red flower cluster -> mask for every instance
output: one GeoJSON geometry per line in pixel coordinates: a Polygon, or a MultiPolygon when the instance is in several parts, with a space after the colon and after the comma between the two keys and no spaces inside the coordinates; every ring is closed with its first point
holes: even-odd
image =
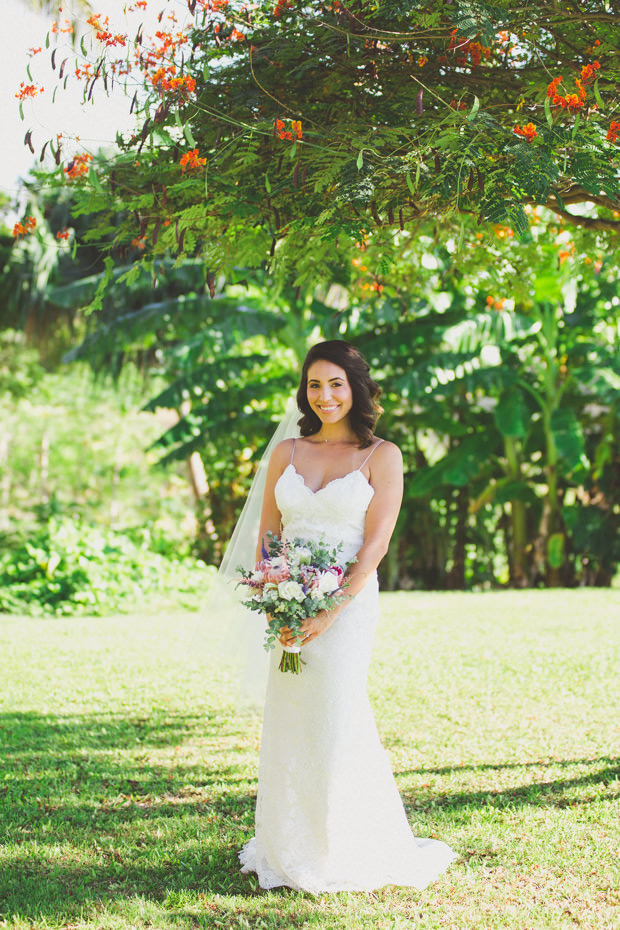
{"type": "Polygon", "coordinates": [[[57,240],[68,240],[69,238],[70,232],[68,228],[65,228],[65,229],[57,231],[56,236],[57,240]]]}
{"type": "Polygon", "coordinates": [[[197,0],[197,5],[207,12],[219,12],[227,7],[229,0],[197,0]]]}
{"type": "Polygon", "coordinates": [[[33,84],[26,85],[25,82],[20,82],[20,90],[15,95],[16,99],[23,100],[30,97],[35,97],[39,93],[44,93],[44,87],[38,88],[33,84]]]}
{"type": "Polygon", "coordinates": [[[620,135],[620,121],[612,121],[608,130],[606,138],[609,142],[615,143],[620,135]]]}
{"type": "Polygon", "coordinates": [[[524,138],[527,142],[531,142],[538,135],[534,124],[530,122],[531,123],[525,124],[521,127],[517,124],[514,128],[513,132],[518,135],[524,138]]]}
{"type": "Polygon", "coordinates": [[[120,46],[125,47],[127,42],[126,37],[120,34],[114,35],[109,31],[105,30],[106,31],[100,31],[96,33],[96,38],[108,47],[120,46]]]}
{"type": "Polygon", "coordinates": [[[452,52],[459,52],[455,63],[460,66],[465,66],[469,63],[473,69],[479,66],[483,57],[487,60],[491,58],[491,49],[478,42],[472,42],[463,37],[459,37],[455,28],[452,33],[449,43],[449,50],[452,52]]]}
{"type": "Polygon", "coordinates": [[[187,151],[180,159],[180,165],[184,174],[186,169],[192,170],[206,166],[206,158],[200,158],[197,147],[195,149],[187,151]]]}
{"type": "Polygon", "coordinates": [[[88,173],[92,156],[86,152],[75,156],[65,168],[64,171],[68,180],[74,180],[88,173]]]}
{"type": "Polygon", "coordinates": [[[547,97],[551,98],[553,105],[568,109],[570,113],[575,113],[584,107],[587,94],[585,87],[586,84],[594,82],[598,76],[597,72],[600,68],[600,63],[596,61],[591,64],[584,65],[581,70],[581,79],[576,77],[575,81],[577,89],[577,93],[563,95],[558,92],[558,86],[562,81],[562,76],[559,76],[552,80],[547,89],[547,97]]]}
{"type": "Polygon", "coordinates": [[[196,85],[195,79],[189,75],[182,77],[175,77],[176,71],[175,65],[170,65],[166,67],[160,67],[151,77],[152,84],[161,92],[171,92],[176,93],[183,98],[187,98],[189,94],[194,92],[196,85]]]}
{"type": "Polygon", "coordinates": [[[296,139],[301,141],[303,134],[301,121],[295,120],[291,120],[291,129],[287,130],[284,121],[277,119],[275,125],[275,130],[281,140],[285,140],[293,141],[296,139]]]}
{"type": "Polygon", "coordinates": [[[457,104],[456,98],[453,98],[449,104],[452,109],[459,110],[463,110],[468,108],[467,102],[461,101],[457,104]]]}
{"type": "Polygon", "coordinates": [[[280,18],[285,10],[294,6],[290,0],[277,0],[276,5],[273,10],[273,16],[276,18],[280,18]]]}
{"type": "Polygon", "coordinates": [[[597,71],[600,69],[600,64],[597,60],[591,63],[593,64],[587,64],[582,67],[581,72],[581,80],[585,86],[586,85],[594,82],[598,77],[597,71]]]}
{"type": "Polygon", "coordinates": [[[23,222],[19,222],[14,225],[13,232],[13,236],[17,241],[22,236],[27,236],[33,232],[37,225],[37,219],[31,216],[26,216],[23,222]]]}

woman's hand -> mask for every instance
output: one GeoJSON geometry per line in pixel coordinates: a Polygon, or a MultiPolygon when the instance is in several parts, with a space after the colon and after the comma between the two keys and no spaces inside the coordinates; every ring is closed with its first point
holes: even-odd
{"type": "Polygon", "coordinates": [[[301,638],[298,640],[288,626],[282,629],[280,637],[280,641],[283,646],[304,646],[323,633],[331,626],[337,617],[337,613],[335,610],[329,611],[324,610],[312,617],[305,619],[301,625],[301,638]]]}

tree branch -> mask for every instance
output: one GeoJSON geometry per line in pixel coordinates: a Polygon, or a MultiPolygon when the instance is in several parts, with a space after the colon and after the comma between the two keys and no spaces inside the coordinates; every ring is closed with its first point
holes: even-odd
{"type": "Polygon", "coordinates": [[[555,213],[563,218],[573,225],[579,227],[594,230],[602,230],[620,233],[620,220],[615,220],[610,218],[581,216],[573,214],[561,208],[554,197],[550,197],[545,205],[555,213]]]}

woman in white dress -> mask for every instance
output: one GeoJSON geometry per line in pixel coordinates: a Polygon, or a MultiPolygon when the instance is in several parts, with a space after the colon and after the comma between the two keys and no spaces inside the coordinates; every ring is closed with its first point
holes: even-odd
{"type": "MultiPolygon", "coordinates": [[[[380,391],[359,351],[344,341],[334,340],[314,345],[304,363],[297,398],[301,439],[281,441],[274,449],[268,467],[256,561],[269,532],[342,545],[342,564],[355,560],[347,570],[347,597],[336,607],[304,620],[301,675],[279,672],[275,650],[271,655],[261,746],[255,835],[239,853],[243,871],[256,871],[262,888],[285,886],[314,893],[344,890],[371,890],[390,883],[423,888],[445,870],[456,855],[444,842],[414,838],[386,756],[380,743],[366,691],[367,673],[379,608],[376,568],[387,550],[401,504],[403,485],[402,456],[397,446],[374,436],[374,427],[381,410],[377,402],[380,391]]],[[[291,638],[285,631],[281,642],[288,644],[291,638]]]]}

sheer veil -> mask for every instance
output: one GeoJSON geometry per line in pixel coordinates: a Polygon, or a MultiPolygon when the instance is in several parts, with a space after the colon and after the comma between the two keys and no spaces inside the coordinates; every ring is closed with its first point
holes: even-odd
{"type": "Polygon", "coordinates": [[[202,615],[206,615],[206,620],[195,633],[191,642],[193,658],[199,661],[204,652],[217,655],[236,669],[238,680],[238,704],[259,708],[264,701],[269,656],[264,647],[264,626],[258,613],[250,611],[242,606],[241,599],[248,591],[236,587],[239,578],[238,567],[250,569],[254,566],[268,463],[274,447],[283,440],[299,436],[297,422],[301,415],[293,398],[291,398],[281,421],[275,431],[261,459],[240,516],[225,552],[216,577],[208,593],[202,615]],[[209,638],[213,627],[208,621],[214,617],[218,618],[218,629],[222,630],[221,637],[214,639],[209,638]]]}

